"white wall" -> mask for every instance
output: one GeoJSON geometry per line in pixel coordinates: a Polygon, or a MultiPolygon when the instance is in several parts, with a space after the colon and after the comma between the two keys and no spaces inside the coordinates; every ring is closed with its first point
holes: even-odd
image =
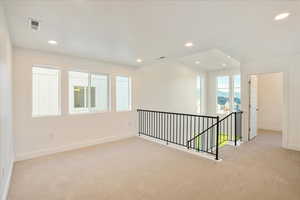
{"type": "Polygon", "coordinates": [[[12,52],[11,45],[4,12],[3,8],[0,2],[0,199],[2,200],[6,199],[14,159],[13,141],[12,118],[12,71],[11,56],[12,52]]]}
{"type": "MultiPolygon", "coordinates": [[[[137,104],[139,108],[145,109],[149,109],[173,112],[196,113],[197,108],[196,85],[197,75],[201,74],[204,79],[206,74],[176,62],[162,62],[142,67],[136,71],[137,83],[137,91],[138,95],[137,104]]],[[[204,105],[205,103],[201,104],[204,105]]]]}
{"type": "Polygon", "coordinates": [[[218,76],[231,76],[240,74],[240,70],[235,68],[233,69],[228,69],[212,71],[207,72],[207,113],[211,115],[215,115],[217,114],[216,107],[217,100],[216,95],[216,90],[217,86],[216,84],[216,80],[218,76]]]}
{"type": "Polygon", "coordinates": [[[244,139],[248,138],[248,118],[249,112],[248,108],[249,102],[249,95],[248,76],[251,74],[270,73],[279,72],[283,72],[283,122],[282,126],[283,134],[283,147],[291,149],[300,150],[300,121],[299,117],[300,113],[300,106],[299,102],[300,96],[300,55],[296,56],[272,58],[245,64],[241,64],[242,86],[242,110],[245,111],[244,116],[244,126],[243,137],[244,139]]]}
{"type": "Polygon", "coordinates": [[[270,73],[268,74],[262,74],[258,75],[258,106],[259,110],[257,113],[258,125],[257,123],[258,129],[265,129],[269,130],[282,131],[282,118],[283,96],[283,86],[282,73],[270,73]]]}
{"type": "Polygon", "coordinates": [[[18,48],[15,48],[13,57],[14,63],[14,123],[16,139],[16,152],[17,160],[25,159],[38,156],[85,146],[127,137],[136,134],[135,122],[136,114],[134,110],[131,112],[115,112],[115,75],[127,75],[132,77],[132,85],[135,86],[135,80],[133,76],[134,68],[118,66],[107,63],[55,54],[18,48]],[[103,113],[68,115],[68,70],[79,70],[89,72],[107,73],[111,75],[111,93],[112,111],[103,113]],[[32,118],[32,80],[31,76],[32,65],[45,65],[54,66],[62,70],[61,76],[62,84],[62,95],[61,102],[62,116],[32,118]]]}

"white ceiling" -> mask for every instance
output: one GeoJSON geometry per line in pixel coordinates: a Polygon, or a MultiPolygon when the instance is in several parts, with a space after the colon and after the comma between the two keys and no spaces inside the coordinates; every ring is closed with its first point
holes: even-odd
{"type": "MultiPolygon", "coordinates": [[[[129,1],[68,0],[34,0],[6,0],[6,12],[13,43],[16,46],[60,53],[96,59],[135,66],[148,64],[154,62],[159,56],[165,56],[171,59],[183,59],[187,62],[194,62],[195,57],[199,52],[204,52],[210,49],[218,49],[241,62],[246,62],[266,56],[277,56],[294,54],[300,52],[300,3],[296,1],[269,1],[264,3],[257,1],[250,3],[243,3],[244,1],[185,1],[129,1]],[[29,29],[28,22],[29,17],[41,20],[41,31],[33,32],[29,29]],[[292,14],[288,19],[281,21],[272,20],[276,14],[287,11],[292,14]],[[191,48],[184,47],[184,42],[191,41],[196,45],[191,48]],[[48,40],[56,40],[59,44],[53,47],[47,43],[48,40]],[[136,63],[137,58],[144,59],[143,64],[136,63]],[[186,60],[190,56],[191,61],[186,60]]],[[[208,62],[215,58],[207,58],[208,62]]]]}
{"type": "Polygon", "coordinates": [[[210,71],[228,69],[238,69],[240,66],[240,62],[228,55],[217,49],[213,49],[206,51],[197,53],[179,58],[179,61],[186,65],[200,68],[205,71],[210,71]],[[198,62],[200,63],[195,63],[198,62]]]}

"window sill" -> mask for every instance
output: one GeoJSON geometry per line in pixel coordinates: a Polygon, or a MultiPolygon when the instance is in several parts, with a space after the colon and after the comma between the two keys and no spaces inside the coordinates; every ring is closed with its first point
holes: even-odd
{"type": "Polygon", "coordinates": [[[121,112],[132,112],[132,110],[116,110],[116,112],[120,113],[121,112]]]}
{"type": "Polygon", "coordinates": [[[32,119],[48,118],[60,117],[63,115],[60,113],[59,114],[51,115],[32,115],[32,119]]]}
{"type": "Polygon", "coordinates": [[[69,112],[67,115],[75,116],[78,115],[89,115],[98,114],[111,113],[111,111],[107,110],[103,111],[99,111],[87,112],[72,112],[74,113],[69,112]]]}

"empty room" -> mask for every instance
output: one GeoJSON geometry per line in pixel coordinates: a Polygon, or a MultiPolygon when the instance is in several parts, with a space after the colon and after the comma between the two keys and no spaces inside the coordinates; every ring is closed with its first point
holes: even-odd
{"type": "Polygon", "coordinates": [[[300,195],[300,101],[300,1],[251,1],[143,0],[0,0],[0,200],[162,200],[196,200],[200,199],[219,200],[284,200],[300,200],[300,195]]]}

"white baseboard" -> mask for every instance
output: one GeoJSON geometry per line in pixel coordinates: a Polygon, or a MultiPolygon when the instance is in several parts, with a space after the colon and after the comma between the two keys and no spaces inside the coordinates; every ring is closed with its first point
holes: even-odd
{"type": "Polygon", "coordinates": [[[45,149],[37,151],[27,153],[17,154],[16,157],[16,161],[19,161],[26,160],[43,156],[48,155],[54,154],[56,153],[68,151],[82,148],[96,145],[109,142],[115,141],[131,137],[135,136],[135,134],[127,134],[129,135],[116,136],[112,136],[101,138],[96,139],[87,141],[80,143],[71,144],[53,148],[45,149]]]}
{"type": "Polygon", "coordinates": [[[8,175],[4,181],[3,187],[3,191],[2,189],[3,193],[1,194],[0,195],[0,200],[7,200],[9,189],[11,181],[12,173],[14,164],[14,160],[11,160],[10,165],[8,169],[8,175]]]}
{"type": "Polygon", "coordinates": [[[287,145],[286,149],[298,151],[300,151],[300,146],[292,145],[287,145]]]}

